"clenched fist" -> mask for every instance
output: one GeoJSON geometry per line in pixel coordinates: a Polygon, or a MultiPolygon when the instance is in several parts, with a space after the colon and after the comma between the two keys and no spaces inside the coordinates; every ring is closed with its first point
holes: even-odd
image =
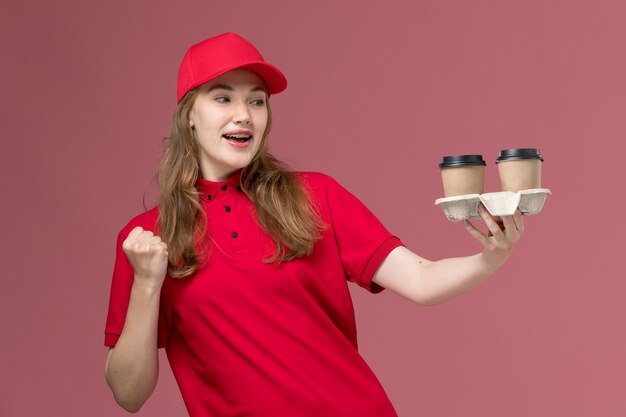
{"type": "Polygon", "coordinates": [[[159,236],[155,236],[151,231],[147,231],[140,227],[136,227],[131,231],[126,239],[123,243],[122,247],[134,270],[135,274],[135,280],[139,280],[148,285],[153,285],[160,286],[163,282],[167,272],[168,262],[168,253],[166,243],[161,240],[159,236]]]}

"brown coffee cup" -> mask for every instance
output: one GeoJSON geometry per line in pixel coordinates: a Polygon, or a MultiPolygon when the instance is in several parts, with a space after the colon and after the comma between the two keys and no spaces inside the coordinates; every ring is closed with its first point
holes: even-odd
{"type": "Polygon", "coordinates": [[[456,156],[444,156],[439,166],[441,170],[442,179],[445,197],[472,194],[482,194],[484,189],[484,167],[486,164],[481,155],[460,155],[456,156]]]}
{"type": "Polygon", "coordinates": [[[515,192],[530,189],[536,189],[541,187],[541,166],[543,158],[538,149],[530,148],[520,148],[518,149],[508,149],[500,151],[499,156],[496,161],[498,168],[502,190],[515,192]]]}

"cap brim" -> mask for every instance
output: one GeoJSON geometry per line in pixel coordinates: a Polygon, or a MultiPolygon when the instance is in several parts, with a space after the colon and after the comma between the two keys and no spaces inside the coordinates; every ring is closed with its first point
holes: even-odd
{"type": "Polygon", "coordinates": [[[251,62],[241,63],[235,66],[225,68],[218,72],[211,74],[204,78],[199,80],[188,88],[186,92],[178,100],[179,103],[189,90],[190,90],[217,78],[230,71],[238,69],[245,69],[253,72],[260,76],[265,82],[269,94],[276,94],[285,90],[287,86],[287,82],[286,78],[278,68],[263,61],[253,61],[251,62]]]}
{"type": "Polygon", "coordinates": [[[253,62],[228,70],[239,69],[246,69],[256,73],[262,78],[263,78],[270,94],[276,94],[285,90],[287,86],[287,81],[282,72],[272,65],[265,62],[253,62]]]}

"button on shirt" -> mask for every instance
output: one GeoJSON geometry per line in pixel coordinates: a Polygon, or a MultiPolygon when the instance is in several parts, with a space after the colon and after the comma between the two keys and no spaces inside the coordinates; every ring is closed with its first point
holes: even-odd
{"type": "Polygon", "coordinates": [[[236,175],[231,177],[225,182],[215,182],[199,179],[196,186],[201,195],[200,199],[207,215],[208,221],[208,228],[207,232],[211,239],[215,240],[213,248],[223,252],[222,254],[229,257],[233,260],[248,256],[247,249],[252,243],[251,237],[257,235],[257,225],[251,219],[248,211],[253,207],[239,186],[240,170],[236,175]]]}
{"type": "MultiPolygon", "coordinates": [[[[347,284],[349,280],[375,294],[384,289],[371,281],[377,268],[391,250],[402,245],[359,200],[328,175],[312,172],[296,174],[306,187],[327,228],[309,256],[278,264],[269,264],[261,262],[274,254],[277,246],[257,222],[254,206],[240,187],[240,169],[224,182],[212,182],[201,179],[196,184],[207,219],[207,232],[210,250],[207,262],[193,275],[180,279],[166,278],[162,288],[159,321],[158,346],[166,348],[170,364],[191,417],[240,415],[276,417],[288,416],[379,417],[397,416],[382,386],[358,352],[354,311],[347,284]]],[[[123,328],[134,272],[120,246],[130,231],[138,225],[152,231],[159,213],[156,208],[133,218],[118,235],[117,250],[105,336],[105,345],[114,347],[123,328]]]]}

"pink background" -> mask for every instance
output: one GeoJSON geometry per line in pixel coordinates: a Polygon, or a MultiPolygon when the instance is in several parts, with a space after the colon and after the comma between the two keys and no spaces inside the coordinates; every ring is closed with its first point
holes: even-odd
{"type": "MultiPolygon", "coordinates": [[[[617,1],[417,1],[413,2],[305,1],[137,1],[101,2],[40,1],[6,3],[0,12],[0,65],[2,213],[0,319],[0,416],[122,416],[127,414],[115,404],[103,377],[104,359],[103,332],[117,231],[142,208],[142,193],[148,188],[147,203],[155,197],[151,180],[174,108],[176,69],[188,44],[225,31],[236,31],[255,43],[268,60],[282,69],[290,82],[286,92],[272,98],[275,121],[271,149],[295,169],[322,171],[334,176],[357,196],[416,253],[431,259],[472,254],[480,248],[459,224],[450,223],[433,203],[442,194],[437,163],[445,154],[480,153],[488,160],[486,191],[498,191],[497,169],[493,161],[501,148],[536,147],[545,155],[543,185],[553,191],[541,215],[526,218],[527,231],[509,263],[485,284],[462,297],[436,307],[418,307],[388,291],[376,297],[352,285],[362,353],[380,379],[401,416],[614,416],[626,413],[626,352],[623,254],[624,160],[626,152],[626,2],[617,1]]],[[[158,388],[139,416],[181,416],[187,414],[164,356],[158,388]]]]}

